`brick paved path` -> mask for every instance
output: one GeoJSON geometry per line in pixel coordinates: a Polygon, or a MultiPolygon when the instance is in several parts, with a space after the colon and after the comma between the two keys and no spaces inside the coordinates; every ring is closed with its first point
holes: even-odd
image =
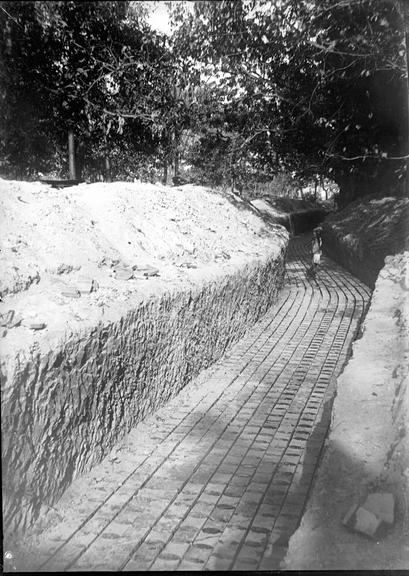
{"type": "Polygon", "coordinates": [[[328,428],[335,376],[340,372],[369,298],[369,290],[347,272],[326,259],[317,280],[308,280],[305,273],[310,261],[304,246],[308,237],[292,239],[288,256],[286,282],[278,302],[254,328],[220,361],[149,420],[132,431],[122,448],[83,478],[76,481],[56,507],[61,519],[43,533],[39,540],[26,546],[25,568],[38,571],[121,570],[250,570],[277,569],[286,551],[287,541],[299,523],[328,428]]]}

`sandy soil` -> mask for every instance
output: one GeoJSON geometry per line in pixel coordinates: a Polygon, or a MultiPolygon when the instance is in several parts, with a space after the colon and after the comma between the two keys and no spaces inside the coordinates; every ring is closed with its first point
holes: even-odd
{"type": "Polygon", "coordinates": [[[254,260],[278,253],[287,234],[281,226],[266,226],[263,220],[236,199],[220,195],[200,187],[187,185],[178,188],[147,184],[125,182],[86,184],[59,190],[43,184],[0,180],[1,252],[0,314],[5,318],[11,309],[18,326],[2,328],[1,349],[4,355],[10,354],[18,348],[28,350],[34,345],[42,350],[50,348],[69,332],[78,332],[103,320],[117,319],[129,307],[164,290],[179,290],[236,270],[254,260]],[[144,277],[147,267],[156,268],[157,275],[144,277]],[[45,324],[45,329],[34,329],[29,326],[45,324]],[[78,298],[76,290],[85,289],[78,298]],[[125,280],[130,270],[133,277],[125,280]]]}
{"type": "MultiPolygon", "coordinates": [[[[16,328],[0,328],[2,357],[18,348],[51,347],[68,331],[79,331],[103,319],[114,319],[137,301],[164,290],[176,290],[236,269],[277,250],[286,232],[280,227],[266,227],[262,220],[246,208],[240,209],[240,199],[220,196],[200,187],[188,186],[177,188],[127,183],[81,185],[70,189],[56,190],[39,183],[9,182],[0,179],[1,257],[0,313],[6,315],[11,309],[22,322],[16,328]],[[146,278],[142,273],[129,280],[117,276],[135,267],[156,267],[159,275],[146,278]],[[98,284],[96,290],[77,297],[63,295],[92,280],[98,284]],[[47,324],[43,330],[31,330],[32,323],[47,324]]],[[[409,569],[409,528],[407,499],[409,493],[408,400],[409,345],[408,332],[409,310],[409,256],[407,252],[389,258],[378,279],[362,338],[355,343],[352,357],[338,383],[330,435],[313,492],[299,530],[292,537],[284,568],[293,570],[322,569],[409,569]],[[342,519],[353,500],[363,498],[368,493],[381,490],[393,493],[396,501],[394,525],[378,538],[370,539],[342,527],[342,519]]],[[[394,199],[374,199],[364,208],[371,211],[371,226],[364,225],[363,213],[352,205],[336,222],[337,232],[349,241],[352,249],[362,247],[383,261],[386,238],[400,238],[408,234],[401,216],[407,208],[408,200],[400,201],[396,211],[394,199]]],[[[403,250],[400,243],[393,251],[403,250]]]]}

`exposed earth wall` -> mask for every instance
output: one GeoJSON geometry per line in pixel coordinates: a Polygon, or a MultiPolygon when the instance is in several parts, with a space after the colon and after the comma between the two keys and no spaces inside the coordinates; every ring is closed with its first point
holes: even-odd
{"type": "Polygon", "coordinates": [[[233,207],[228,201],[202,189],[171,190],[153,186],[147,189],[127,184],[128,190],[118,189],[118,183],[104,189],[81,186],[62,195],[43,187],[4,183],[3,208],[19,227],[11,226],[3,235],[3,266],[10,264],[10,249],[16,258],[5,276],[1,309],[4,328],[1,341],[2,379],[3,523],[9,533],[16,535],[30,526],[44,508],[52,506],[75,477],[99,462],[128,430],[182,389],[196,375],[220,357],[272,305],[283,280],[287,233],[280,227],[272,228],[251,212],[233,207]],[[42,211],[56,201],[61,213],[58,222],[42,221],[42,211]],[[20,210],[18,197],[31,206],[31,211],[20,210]],[[87,212],[80,208],[87,202],[87,212]]]}
{"type": "Polygon", "coordinates": [[[395,254],[404,249],[409,249],[409,199],[403,198],[385,197],[354,201],[344,209],[329,216],[323,225],[324,250],[332,258],[341,264],[373,289],[378,275],[384,264],[384,260],[386,256],[395,254]]]}
{"type": "Polygon", "coordinates": [[[300,525],[291,538],[287,556],[281,567],[288,570],[406,570],[409,566],[409,520],[407,496],[409,492],[409,331],[409,252],[403,249],[407,240],[407,227],[402,218],[409,201],[386,198],[365,204],[359,215],[359,207],[334,217],[325,224],[326,240],[339,255],[338,260],[345,265],[348,257],[350,269],[361,270],[361,276],[370,284],[375,284],[370,306],[361,330],[361,337],[354,343],[351,357],[337,381],[329,434],[310,498],[300,525]],[[393,523],[384,526],[372,537],[342,523],[351,507],[364,504],[367,497],[376,494],[393,495],[393,523]],[[373,240],[372,251],[368,238],[373,240]],[[348,220],[350,227],[346,236],[348,220]],[[397,226],[390,228],[392,221],[397,226]],[[389,250],[393,254],[385,257],[389,250]]]}

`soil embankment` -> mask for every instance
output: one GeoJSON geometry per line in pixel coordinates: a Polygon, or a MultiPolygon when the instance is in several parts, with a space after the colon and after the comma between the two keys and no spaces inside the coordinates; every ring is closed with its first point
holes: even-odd
{"type": "Polygon", "coordinates": [[[404,250],[408,240],[407,219],[409,200],[386,198],[358,203],[331,217],[324,225],[324,244],[330,254],[371,286],[375,285],[371,303],[361,331],[363,336],[354,343],[352,355],[337,383],[330,430],[323,458],[316,477],[315,484],[300,526],[292,537],[283,568],[291,570],[371,570],[407,569],[409,565],[409,519],[407,501],[409,490],[409,396],[408,384],[409,364],[409,252],[404,250]],[[362,505],[368,494],[393,494],[395,503],[393,524],[383,527],[371,538],[346,528],[342,521],[353,503],[362,505]]]}
{"type": "Polygon", "coordinates": [[[15,534],[27,527],[46,508],[52,506],[74,478],[101,460],[128,430],[182,389],[190,379],[214,362],[258,320],[272,304],[282,283],[288,234],[281,226],[266,225],[260,217],[246,209],[238,209],[227,199],[198,187],[167,188],[159,186],[124,183],[83,185],[59,191],[42,184],[1,181],[2,250],[0,256],[2,275],[0,312],[2,321],[1,351],[3,452],[3,519],[8,531],[15,534]]]}
{"type": "Polygon", "coordinates": [[[344,209],[329,216],[323,225],[324,249],[329,256],[340,263],[373,289],[379,272],[384,265],[385,257],[409,249],[409,199],[389,197],[384,198],[370,198],[352,203],[344,209]]]}

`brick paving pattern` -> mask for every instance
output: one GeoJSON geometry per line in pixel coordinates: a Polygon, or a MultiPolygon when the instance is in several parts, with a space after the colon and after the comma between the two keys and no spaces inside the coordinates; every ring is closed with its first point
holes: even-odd
{"type": "Polygon", "coordinates": [[[306,272],[310,259],[306,246],[307,236],[291,240],[287,262],[286,281],[278,301],[255,327],[213,367],[204,385],[185,390],[160,410],[162,424],[147,438],[140,438],[132,432],[128,438],[135,440],[131,451],[113,461],[109,456],[100,466],[102,481],[90,482],[85,498],[79,494],[75,520],[62,520],[43,534],[28,568],[35,571],[257,570],[277,570],[286,552],[288,540],[299,524],[328,429],[335,379],[343,366],[370,297],[369,289],[343,269],[326,258],[316,280],[307,278],[306,272]]]}

